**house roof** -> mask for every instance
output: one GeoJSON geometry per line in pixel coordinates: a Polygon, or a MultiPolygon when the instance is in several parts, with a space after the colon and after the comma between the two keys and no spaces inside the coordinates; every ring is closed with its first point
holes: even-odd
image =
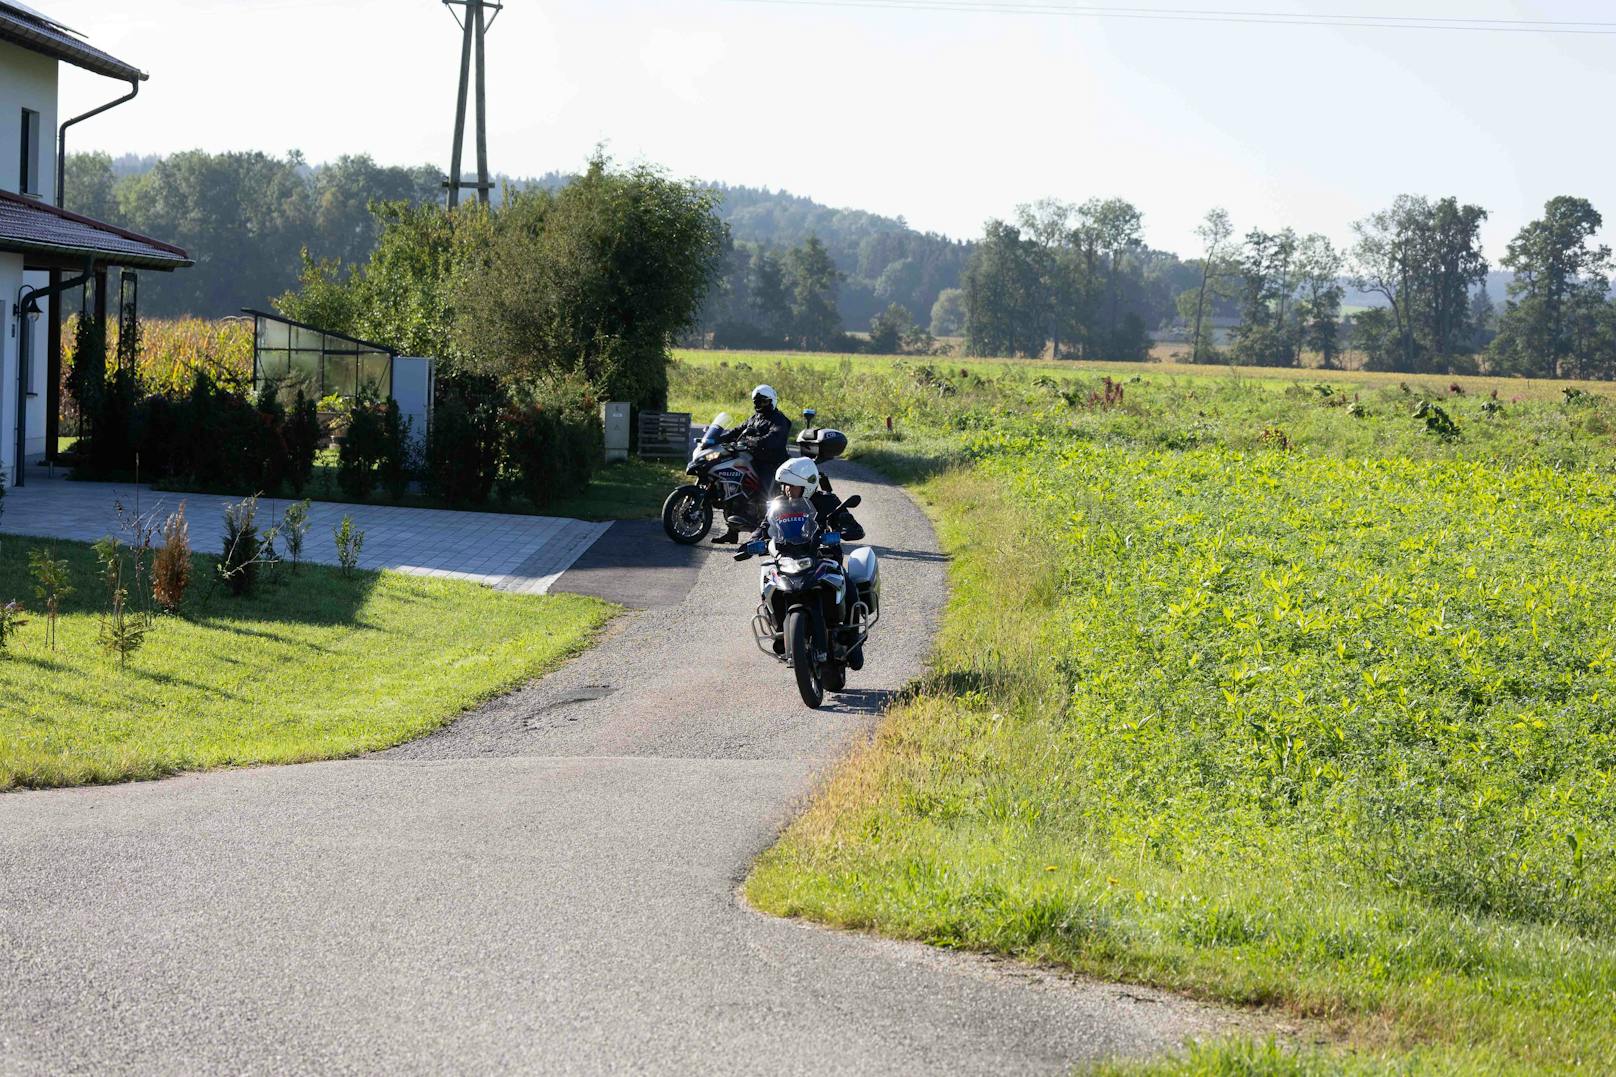
{"type": "Polygon", "coordinates": [[[69,265],[87,258],[97,263],[135,268],[171,270],[190,266],[194,263],[182,248],[62,209],[36,199],[0,190],[0,250],[40,256],[69,265]]]}
{"type": "Polygon", "coordinates": [[[145,81],[148,76],[137,68],[90,45],[77,33],[23,4],[8,0],[0,0],[0,39],[95,73],[122,81],[145,81]]]}

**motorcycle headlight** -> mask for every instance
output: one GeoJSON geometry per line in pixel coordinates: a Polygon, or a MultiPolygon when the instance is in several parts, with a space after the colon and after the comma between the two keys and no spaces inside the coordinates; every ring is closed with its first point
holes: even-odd
{"type": "Polygon", "coordinates": [[[807,556],[802,558],[782,556],[779,560],[781,571],[792,574],[801,574],[809,572],[813,569],[815,562],[813,558],[807,556]]]}

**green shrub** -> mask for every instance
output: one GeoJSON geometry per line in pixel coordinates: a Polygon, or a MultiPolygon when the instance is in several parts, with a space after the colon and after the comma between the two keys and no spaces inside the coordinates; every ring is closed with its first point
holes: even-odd
{"type": "Polygon", "coordinates": [[[539,509],[559,498],[582,492],[601,460],[602,432],[594,399],[580,385],[548,387],[525,404],[514,404],[507,409],[502,424],[506,432],[504,450],[505,466],[515,487],[539,509]]]}
{"type": "Polygon", "coordinates": [[[434,419],[427,443],[426,480],[431,493],[451,505],[486,503],[498,477],[501,445],[499,421],[503,395],[494,379],[446,375],[438,380],[434,419]]]}
{"type": "Polygon", "coordinates": [[[386,422],[383,408],[373,393],[366,392],[353,399],[348,412],[346,435],[340,445],[337,474],[338,485],[349,499],[361,502],[367,501],[376,484],[378,466],[388,453],[386,422]]]}
{"type": "Polygon", "coordinates": [[[396,400],[388,398],[382,414],[382,432],[381,455],[378,461],[378,472],[381,483],[395,502],[400,501],[407,491],[410,475],[410,437],[411,423],[403,418],[399,410],[396,400]]]}
{"type": "Polygon", "coordinates": [[[19,627],[27,623],[26,618],[22,616],[24,609],[15,599],[0,605],[0,656],[4,656],[8,649],[11,638],[19,627]]]}
{"type": "Polygon", "coordinates": [[[288,454],[287,478],[293,493],[300,496],[311,477],[315,458],[322,434],[315,402],[307,397],[303,389],[299,387],[290,412],[287,416],[284,436],[288,454]]]}
{"type": "Polygon", "coordinates": [[[248,497],[228,507],[224,515],[224,527],[221,558],[217,564],[218,573],[233,595],[240,596],[250,593],[255,586],[261,550],[261,544],[256,525],[257,497],[248,497]]]}
{"type": "Polygon", "coordinates": [[[351,575],[357,570],[365,539],[365,531],[355,527],[351,516],[345,515],[333,534],[340,568],[344,575],[351,575]]]}

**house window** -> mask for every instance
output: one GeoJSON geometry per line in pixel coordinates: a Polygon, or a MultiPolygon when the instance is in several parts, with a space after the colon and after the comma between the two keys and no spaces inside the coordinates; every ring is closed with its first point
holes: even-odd
{"type": "Polygon", "coordinates": [[[19,191],[24,194],[39,195],[39,112],[23,108],[21,115],[21,147],[19,171],[19,191]]]}

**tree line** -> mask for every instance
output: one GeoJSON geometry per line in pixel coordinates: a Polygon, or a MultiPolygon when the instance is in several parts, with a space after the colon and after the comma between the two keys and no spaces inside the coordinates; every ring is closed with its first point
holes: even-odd
{"type": "MultiPolygon", "coordinates": [[[[301,252],[346,263],[362,262],[377,243],[379,224],[368,208],[375,203],[431,204],[443,201],[443,172],[430,164],[409,168],[381,166],[365,155],[312,166],[300,155],[192,152],[116,159],[97,153],[69,155],[65,199],[70,209],[181,244],[199,260],[197,271],[149,278],[143,286],[142,306],[150,315],[218,317],[263,304],[292,285],[301,273],[301,252]]],[[[912,230],[904,221],[855,210],[834,209],[786,192],[713,184],[698,184],[714,195],[714,211],[729,230],[717,292],[699,320],[704,330],[769,338],[806,335],[781,331],[779,312],[763,297],[763,314],[753,302],[746,278],[755,252],[767,249],[789,277],[790,253],[814,239],[835,272],[835,284],[827,292],[834,329],[807,333],[830,339],[845,325],[861,327],[895,303],[925,319],[941,291],[957,284],[969,245],[912,230]]],[[[497,176],[496,204],[510,191],[558,191],[578,177],[559,172],[533,178],[497,176]]],[[[823,266],[809,265],[815,276],[824,281],[823,266]]]]}
{"type": "MultiPolygon", "coordinates": [[[[1507,296],[1495,297],[1485,289],[1490,264],[1478,238],[1487,211],[1454,198],[1405,196],[1354,225],[1352,243],[1340,250],[1323,235],[1253,229],[1240,234],[1224,211],[1212,210],[1197,231],[1201,249],[1187,259],[1146,244],[1141,210],[1120,197],[1073,204],[1049,198],[1020,208],[1011,219],[988,221],[981,238],[963,242],[911,229],[903,219],[831,208],[785,192],[692,183],[707,193],[722,228],[713,285],[683,336],[688,343],[763,348],[929,350],[935,337],[962,337],[971,353],[1139,360],[1149,356],[1152,334],[1171,329],[1184,339],[1189,359],[1269,365],[1338,365],[1351,350],[1371,369],[1428,372],[1482,369],[1536,376],[1616,377],[1616,310],[1609,301],[1610,251],[1593,241],[1603,220],[1586,198],[1558,197],[1511,242],[1498,264],[1514,275],[1507,296]],[[1372,301],[1365,309],[1343,310],[1347,284],[1372,301]],[[868,332],[857,343],[845,334],[848,327],[868,332]]],[[[181,244],[198,260],[193,271],[144,277],[141,308],[150,315],[217,317],[262,304],[297,284],[305,257],[359,266],[376,250],[386,219],[373,206],[423,207],[441,201],[443,174],[433,166],[388,167],[358,155],[315,167],[299,156],[194,151],[127,163],[96,153],[69,156],[67,207],[181,244]]],[[[575,177],[556,175],[504,182],[501,191],[558,192],[575,177]]]]}
{"type": "Polygon", "coordinates": [[[321,166],[310,166],[298,153],[277,157],[259,152],[219,153],[189,151],[138,163],[133,170],[119,169],[107,153],[70,154],[64,176],[66,208],[181,245],[197,261],[193,269],[171,274],[147,274],[142,277],[141,308],[147,315],[218,317],[238,313],[242,307],[261,306],[297,282],[304,249],[345,262],[361,262],[376,245],[381,225],[368,207],[377,202],[428,203],[442,198],[442,172],[428,165],[411,168],[380,166],[368,156],[348,156],[321,166]]]}
{"type": "Polygon", "coordinates": [[[1610,295],[1611,251],[1595,241],[1603,219],[1587,198],[1558,196],[1510,242],[1500,264],[1513,278],[1501,310],[1485,287],[1491,267],[1479,239],[1486,209],[1454,199],[1407,195],[1353,225],[1354,242],[1342,251],[1323,235],[1253,229],[1240,236],[1226,211],[1213,208],[1198,228],[1199,256],[1182,262],[1145,246],[1140,211],[1122,199],[1096,200],[1078,206],[1049,199],[1020,208],[1015,221],[991,220],[968,260],[957,305],[968,351],[974,354],[1144,360],[1150,352],[1149,329],[1183,326],[1189,361],[1274,366],[1339,366],[1348,350],[1360,351],[1366,368],[1416,373],[1489,371],[1535,377],[1616,378],[1616,303],[1610,295]],[[1377,300],[1373,306],[1343,315],[1346,284],[1377,300]],[[1161,285],[1176,287],[1171,318],[1161,319],[1161,285]]]}

